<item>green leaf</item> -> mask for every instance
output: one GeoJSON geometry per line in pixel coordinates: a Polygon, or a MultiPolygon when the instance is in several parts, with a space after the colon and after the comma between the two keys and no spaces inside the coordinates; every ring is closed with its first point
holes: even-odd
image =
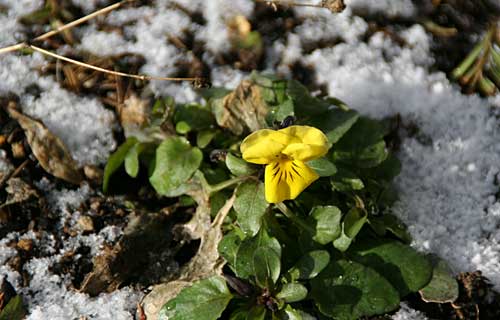
{"type": "Polygon", "coordinates": [[[330,102],[316,98],[311,96],[308,89],[303,85],[299,82],[295,80],[289,80],[287,86],[287,92],[288,96],[292,98],[295,106],[295,114],[298,119],[305,119],[321,115],[328,111],[329,107],[332,106],[330,102]]]}
{"type": "Polygon", "coordinates": [[[407,230],[406,226],[395,216],[391,214],[384,214],[382,218],[386,229],[387,230],[389,231],[404,242],[408,244],[411,243],[411,237],[407,230]]]}
{"type": "Polygon", "coordinates": [[[254,254],[257,248],[264,247],[269,247],[272,249],[281,257],[281,248],[280,244],[276,238],[270,237],[265,228],[261,228],[255,237],[245,239],[241,244],[238,250],[236,258],[235,269],[235,273],[239,278],[246,279],[254,275],[254,254]]]}
{"type": "Polygon", "coordinates": [[[347,213],[345,217],[343,222],[344,228],[345,233],[348,237],[353,238],[357,235],[367,220],[367,215],[365,211],[359,208],[354,207],[347,213]]]}
{"type": "Polygon", "coordinates": [[[140,162],[139,161],[140,154],[147,150],[147,148],[152,145],[151,144],[141,143],[136,143],[127,153],[125,159],[125,169],[128,175],[134,178],[138,176],[137,175],[139,171],[140,162]]]}
{"type": "Polygon", "coordinates": [[[124,161],[127,154],[132,147],[136,144],[138,140],[134,137],[130,137],[110,156],[108,160],[104,170],[103,185],[103,192],[107,192],[108,188],[109,180],[112,174],[121,166],[124,161]]]}
{"type": "Polygon", "coordinates": [[[307,165],[316,172],[319,176],[324,177],[330,176],[334,175],[337,171],[336,167],[332,162],[327,159],[325,157],[317,159],[307,162],[307,165]]]}
{"type": "Polygon", "coordinates": [[[432,276],[432,266],[429,260],[414,249],[397,241],[367,238],[356,242],[351,248],[350,252],[354,260],[375,270],[389,281],[399,293],[402,298],[412,292],[416,292],[428,284],[432,276]]]}
{"type": "Polygon", "coordinates": [[[276,317],[273,317],[273,320],[275,319],[284,320],[313,320],[322,319],[313,316],[301,310],[292,308],[291,306],[287,304],[283,310],[276,314],[276,317]]]}
{"type": "Polygon", "coordinates": [[[237,254],[243,239],[244,235],[240,229],[236,228],[230,232],[225,235],[219,243],[218,250],[220,254],[228,263],[233,270],[236,263],[237,254]]]}
{"type": "Polygon", "coordinates": [[[388,313],[398,308],[400,302],[398,293],[386,279],[372,269],[352,261],[343,260],[339,260],[329,264],[327,268],[319,275],[311,281],[311,296],[322,314],[341,320],[354,320],[359,318],[388,313]]]}
{"type": "Polygon", "coordinates": [[[444,303],[453,303],[459,296],[459,285],[447,263],[443,260],[438,258],[433,268],[433,274],[430,282],[423,288],[419,292],[422,298],[425,302],[444,303]]]}
{"type": "Polygon", "coordinates": [[[251,76],[251,80],[258,84],[261,89],[261,93],[263,98],[265,102],[271,105],[278,105],[282,104],[285,100],[286,96],[287,80],[280,79],[274,75],[265,74],[261,74],[257,72],[252,72],[251,76]]]}
{"type": "Polygon", "coordinates": [[[264,183],[257,181],[246,181],[239,185],[236,191],[236,198],[233,206],[237,214],[237,221],[243,232],[250,236],[254,236],[261,229],[262,219],[269,205],[265,199],[264,190],[264,183]]]}
{"type": "Polygon", "coordinates": [[[253,306],[248,313],[246,320],[264,320],[266,317],[266,308],[263,306],[253,306]]]}
{"type": "Polygon", "coordinates": [[[300,301],[306,298],[308,293],[308,292],[307,288],[303,285],[299,283],[285,283],[279,293],[275,296],[278,298],[283,300],[287,303],[291,303],[300,301]]]}
{"type": "Polygon", "coordinates": [[[343,232],[342,232],[339,238],[336,239],[333,243],[334,247],[342,252],[344,252],[348,249],[351,244],[353,240],[353,239],[349,237],[343,232]]]}
{"type": "Polygon", "coordinates": [[[298,310],[293,309],[290,305],[287,305],[283,311],[281,312],[283,313],[279,318],[279,319],[288,320],[303,320],[303,318],[301,312],[298,310]]]}
{"type": "Polygon", "coordinates": [[[377,167],[367,169],[363,169],[362,174],[365,176],[370,177],[376,180],[380,180],[388,182],[392,181],[395,177],[399,175],[401,171],[401,164],[397,157],[393,154],[389,154],[387,158],[381,163],[377,167]]]}
{"type": "Polygon", "coordinates": [[[201,88],[199,91],[203,98],[207,101],[211,100],[212,99],[219,99],[224,97],[232,91],[228,89],[220,87],[212,87],[208,88],[201,88]]]}
{"type": "Polygon", "coordinates": [[[367,215],[365,211],[356,207],[354,207],[347,213],[342,224],[342,231],[340,237],[336,239],[333,243],[334,247],[343,252],[347,250],[356,236],[367,221],[367,215]]]}
{"type": "Polygon", "coordinates": [[[260,247],[255,251],[254,256],[254,272],[257,284],[263,288],[267,288],[272,289],[274,286],[280,275],[281,266],[280,257],[276,251],[270,247],[260,247]]]}
{"type": "Polygon", "coordinates": [[[359,115],[356,111],[352,110],[347,111],[340,109],[329,109],[328,111],[311,119],[309,124],[320,129],[325,133],[328,138],[329,142],[333,144],[339,141],[351,128],[358,121],[359,115]]]}
{"type": "Polygon", "coordinates": [[[184,135],[191,131],[192,129],[188,122],[182,121],[180,121],[176,123],[175,128],[177,133],[183,135],[184,135]]]}
{"type": "Polygon", "coordinates": [[[270,108],[270,110],[267,116],[267,120],[271,125],[275,122],[279,122],[283,121],[286,117],[290,116],[294,116],[294,104],[292,99],[287,99],[280,104],[274,107],[270,108]]]}
{"type": "Polygon", "coordinates": [[[229,290],[223,277],[219,276],[212,276],[212,277],[196,282],[190,287],[185,288],[174,298],[165,304],[162,308],[159,315],[159,320],[216,320],[222,314],[229,302],[233,297],[229,290]]]}
{"type": "Polygon", "coordinates": [[[27,313],[25,307],[24,308],[22,297],[19,295],[14,296],[16,297],[11,298],[7,304],[0,313],[0,320],[20,320],[24,319],[27,313]]]}
{"type": "Polygon", "coordinates": [[[215,136],[217,132],[213,130],[202,130],[197,133],[197,146],[202,149],[209,145],[212,140],[215,136]]]}
{"type": "Polygon", "coordinates": [[[156,150],[156,159],[154,171],[149,179],[151,184],[159,194],[168,196],[170,192],[182,186],[193,175],[200,165],[203,157],[202,153],[198,148],[190,146],[188,141],[180,137],[171,136],[164,140],[156,150]]]}
{"type": "Polygon", "coordinates": [[[174,122],[176,125],[177,132],[180,124],[181,133],[186,133],[192,130],[199,131],[209,129],[215,124],[215,120],[209,108],[196,103],[189,103],[191,104],[180,105],[176,108],[174,116],[174,122]]]}
{"type": "Polygon", "coordinates": [[[235,157],[231,152],[227,153],[225,162],[227,167],[229,170],[233,175],[238,176],[250,175],[257,171],[257,167],[236,156],[235,157]]]}
{"type": "Polygon", "coordinates": [[[315,250],[307,253],[303,256],[300,259],[288,272],[288,273],[292,279],[311,279],[315,277],[327,266],[330,261],[330,256],[328,251],[322,250],[315,250]]]}
{"type": "Polygon", "coordinates": [[[388,154],[383,138],[385,133],[385,127],[378,121],[370,119],[361,116],[356,123],[352,127],[333,147],[333,158],[334,162],[344,163],[350,165],[362,168],[370,168],[375,167],[381,163],[387,158],[388,154]]]}
{"type": "Polygon", "coordinates": [[[340,236],[341,231],[341,227],[340,222],[342,216],[341,212],[337,207],[333,206],[318,206],[313,208],[308,221],[314,228],[315,232],[312,236],[313,240],[323,245],[333,241],[340,236]]]}
{"type": "Polygon", "coordinates": [[[344,192],[351,191],[360,190],[365,187],[362,180],[355,174],[342,166],[337,166],[337,173],[331,177],[331,181],[333,190],[344,192]]]}
{"type": "Polygon", "coordinates": [[[229,320],[264,320],[266,315],[266,310],[264,306],[254,306],[249,309],[243,307],[238,309],[233,312],[229,318],[229,320]]]}

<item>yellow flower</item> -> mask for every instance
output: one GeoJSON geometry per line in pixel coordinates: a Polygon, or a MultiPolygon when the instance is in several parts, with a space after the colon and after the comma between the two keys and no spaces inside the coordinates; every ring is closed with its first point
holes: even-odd
{"type": "Polygon", "coordinates": [[[262,129],[252,133],[243,140],[240,148],[242,153],[243,159],[249,162],[257,164],[266,164],[265,173],[265,192],[266,200],[271,203],[278,203],[290,199],[294,199],[307,187],[319,177],[316,172],[307,166],[305,162],[321,157],[327,153],[330,146],[327,137],[320,130],[313,127],[296,125],[279,130],[262,129]]]}

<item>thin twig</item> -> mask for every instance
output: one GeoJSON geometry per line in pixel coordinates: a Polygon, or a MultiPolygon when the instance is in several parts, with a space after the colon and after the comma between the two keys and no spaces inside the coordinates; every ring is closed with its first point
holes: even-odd
{"type": "Polygon", "coordinates": [[[54,30],[48,32],[33,39],[33,41],[41,41],[53,36],[63,31],[71,28],[83,23],[96,17],[107,13],[116,9],[126,4],[136,1],[137,0],[124,0],[119,2],[101,9],[83,17],[73,21],[69,23],[59,27],[54,30]]]}
{"type": "Polygon", "coordinates": [[[323,6],[319,4],[301,3],[296,2],[292,1],[284,0],[255,0],[255,2],[267,3],[272,4],[278,4],[286,6],[306,7],[313,7],[320,8],[324,8],[323,6]]]}
{"type": "Polygon", "coordinates": [[[276,11],[276,5],[279,4],[284,6],[297,7],[310,7],[327,9],[334,13],[340,13],[345,9],[345,5],[343,0],[324,0],[319,4],[307,3],[303,3],[297,2],[290,0],[253,0],[256,2],[266,3],[273,6],[276,11]]]}
{"type": "Polygon", "coordinates": [[[3,188],[4,184],[11,178],[16,177],[26,166],[29,163],[30,159],[28,158],[22,163],[16,169],[12,171],[8,174],[3,177],[0,181],[0,189],[3,188]]]}
{"type": "MultiPolygon", "coordinates": [[[[81,18],[67,24],[61,26],[55,29],[36,37],[31,41],[40,41],[45,40],[63,31],[71,28],[83,23],[100,15],[105,14],[122,6],[129,3],[136,1],[137,0],[124,0],[99,10],[81,18]]],[[[2,48],[0,48],[0,54],[8,53],[10,52],[17,51],[26,47],[26,43],[24,42],[2,48]]]]}
{"type": "Polygon", "coordinates": [[[138,75],[125,73],[111,70],[99,67],[92,65],[60,55],[33,45],[29,45],[25,44],[25,47],[41,53],[45,55],[49,56],[80,66],[95,70],[100,72],[118,76],[132,78],[141,80],[145,81],[150,80],[155,80],[178,81],[199,81],[201,78],[187,78],[165,77],[154,76],[142,75],[138,75]]]}
{"type": "MultiPolygon", "coordinates": [[[[12,52],[27,48],[29,48],[42,54],[80,66],[101,72],[118,76],[137,79],[145,81],[150,80],[175,81],[193,81],[196,83],[203,84],[204,80],[203,78],[186,78],[164,77],[141,75],[137,75],[119,72],[99,67],[59,55],[26,42],[24,42],[2,48],[0,48],[0,54],[12,52]]],[[[35,38],[30,42],[45,40],[63,31],[71,28],[83,23],[100,15],[105,14],[126,4],[136,1],[137,0],[124,0],[99,10],[81,18],[50,31],[35,38]]]]}
{"type": "Polygon", "coordinates": [[[19,44],[8,46],[9,47],[0,48],[0,54],[8,53],[10,52],[17,51],[26,47],[26,43],[19,43],[19,44]]]}

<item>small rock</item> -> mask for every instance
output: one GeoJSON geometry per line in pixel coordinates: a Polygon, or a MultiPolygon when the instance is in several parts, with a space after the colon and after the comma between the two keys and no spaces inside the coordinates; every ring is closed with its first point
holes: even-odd
{"type": "Polygon", "coordinates": [[[25,158],[26,154],[24,147],[22,142],[16,142],[11,144],[12,153],[14,158],[19,159],[25,158]]]}
{"type": "Polygon", "coordinates": [[[29,252],[33,249],[33,240],[31,239],[22,239],[18,241],[16,247],[17,245],[17,248],[24,251],[29,252]]]}
{"type": "Polygon", "coordinates": [[[84,175],[90,180],[94,181],[99,184],[102,183],[103,175],[104,175],[103,170],[99,168],[96,166],[91,165],[87,165],[83,167],[84,171],[84,175]]]}
{"type": "Polygon", "coordinates": [[[78,220],[78,224],[81,230],[85,232],[90,232],[94,230],[94,226],[92,218],[88,216],[81,216],[78,220]]]}

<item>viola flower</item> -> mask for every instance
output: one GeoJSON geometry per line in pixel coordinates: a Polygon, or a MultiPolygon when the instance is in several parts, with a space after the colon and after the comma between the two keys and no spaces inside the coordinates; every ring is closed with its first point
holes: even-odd
{"type": "Polygon", "coordinates": [[[306,162],[323,156],[327,153],[330,146],[327,138],[323,132],[313,127],[296,125],[278,130],[264,129],[254,132],[245,138],[240,147],[243,159],[249,162],[257,164],[266,164],[265,173],[265,196],[267,201],[271,203],[278,203],[285,200],[294,199],[306,188],[319,177],[317,173],[308,166],[306,162]]]}

